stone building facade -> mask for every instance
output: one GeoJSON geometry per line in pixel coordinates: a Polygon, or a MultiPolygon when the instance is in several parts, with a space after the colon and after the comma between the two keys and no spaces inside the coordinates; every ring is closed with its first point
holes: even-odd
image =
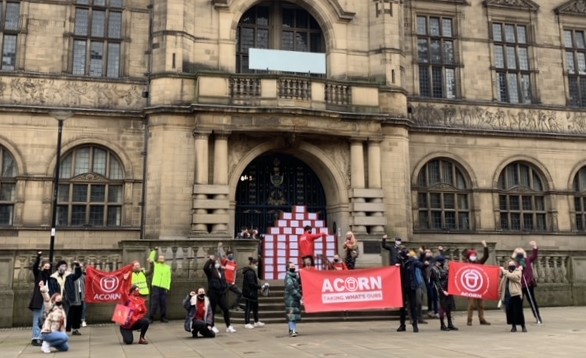
{"type": "Polygon", "coordinates": [[[363,251],[375,254],[381,234],[399,235],[415,242],[478,242],[486,239],[505,251],[535,240],[544,248],[571,250],[585,249],[582,237],[586,230],[586,59],[586,4],[584,0],[494,0],[478,1],[307,0],[291,1],[218,0],[117,0],[21,1],[2,0],[0,92],[0,248],[46,248],[52,223],[54,175],[57,163],[57,119],[63,120],[57,212],[57,248],[112,249],[122,240],[147,239],[230,238],[244,225],[265,228],[282,207],[307,204],[321,214],[333,232],[351,230],[371,245],[363,251]],[[322,75],[250,70],[248,48],[325,53],[327,73],[322,75]]]}

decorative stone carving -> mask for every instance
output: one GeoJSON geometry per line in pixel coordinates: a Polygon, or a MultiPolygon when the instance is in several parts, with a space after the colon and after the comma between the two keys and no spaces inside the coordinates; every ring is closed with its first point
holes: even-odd
{"type": "Polygon", "coordinates": [[[586,134],[586,113],[537,109],[526,109],[468,106],[424,104],[413,104],[412,111],[412,119],[417,127],[440,127],[466,129],[482,129],[517,132],[552,133],[586,134]]]}
{"type": "Polygon", "coordinates": [[[538,4],[530,0],[486,0],[484,4],[488,7],[494,7],[522,9],[527,9],[532,11],[536,11],[540,8],[538,4]]]}
{"type": "Polygon", "coordinates": [[[586,0],[574,0],[567,2],[560,6],[555,9],[556,14],[578,16],[582,16],[586,15],[586,0]]]}
{"type": "Polygon", "coordinates": [[[117,109],[142,109],[144,102],[142,95],[142,85],[134,85],[113,83],[73,81],[41,78],[3,77],[0,81],[0,102],[8,104],[35,105],[51,105],[67,107],[79,107],[117,109]]]}

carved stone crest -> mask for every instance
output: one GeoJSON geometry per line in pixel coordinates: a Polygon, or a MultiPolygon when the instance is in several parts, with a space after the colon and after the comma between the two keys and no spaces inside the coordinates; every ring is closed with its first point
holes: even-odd
{"type": "Polygon", "coordinates": [[[586,0],[574,0],[567,2],[560,6],[555,9],[556,14],[578,16],[582,16],[586,15],[586,0]]]}

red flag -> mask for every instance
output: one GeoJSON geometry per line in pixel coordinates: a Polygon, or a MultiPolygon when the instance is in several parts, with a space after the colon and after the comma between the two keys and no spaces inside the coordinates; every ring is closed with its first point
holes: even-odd
{"type": "Polygon", "coordinates": [[[300,270],[303,293],[303,299],[306,312],[353,311],[398,308],[403,306],[400,272],[399,267],[386,267],[382,268],[364,269],[338,271],[321,271],[304,269],[300,270]]]}
{"type": "Polygon", "coordinates": [[[87,267],[86,272],[86,292],[85,303],[112,303],[120,301],[123,290],[128,290],[129,288],[130,281],[126,282],[124,280],[124,274],[132,272],[132,265],[127,265],[121,269],[113,272],[106,272],[98,270],[90,266],[87,267]]]}
{"type": "Polygon", "coordinates": [[[497,266],[484,265],[456,262],[449,262],[449,272],[448,293],[451,295],[490,300],[499,300],[498,291],[501,268],[497,266]]]}

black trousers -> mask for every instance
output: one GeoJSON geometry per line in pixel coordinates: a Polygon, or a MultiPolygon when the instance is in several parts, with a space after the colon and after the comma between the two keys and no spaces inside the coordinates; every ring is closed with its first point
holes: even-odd
{"type": "Polygon", "coordinates": [[[227,302],[227,297],[226,292],[219,292],[212,290],[208,291],[208,296],[213,315],[214,324],[215,326],[215,321],[216,307],[219,305],[223,312],[224,321],[227,327],[231,325],[230,320],[230,315],[229,308],[227,302]]]}
{"type": "Polygon", "coordinates": [[[522,290],[523,296],[523,300],[526,298],[531,308],[533,315],[537,320],[542,321],[541,318],[539,308],[534,292],[534,286],[530,286],[528,287],[524,287],[522,290]]]}
{"type": "Polygon", "coordinates": [[[259,307],[258,300],[252,300],[248,298],[244,300],[246,301],[245,308],[245,324],[249,324],[250,323],[250,319],[251,311],[252,311],[254,322],[258,322],[259,320],[259,313],[258,315],[259,307]]]}
{"type": "Polygon", "coordinates": [[[407,313],[407,310],[409,310],[409,315],[414,325],[417,325],[417,318],[418,320],[417,311],[417,297],[416,299],[417,290],[407,289],[404,295],[404,302],[403,306],[400,310],[400,324],[405,325],[407,313]]]}
{"type": "Polygon", "coordinates": [[[81,323],[81,319],[83,308],[82,304],[77,306],[75,305],[71,305],[67,314],[66,331],[69,332],[73,329],[74,330],[76,330],[80,328],[81,323]]]}
{"type": "Polygon", "coordinates": [[[232,307],[233,308],[239,307],[241,300],[242,296],[242,292],[239,287],[235,284],[229,286],[229,290],[235,294],[236,294],[236,299],[232,307]]]}
{"type": "Polygon", "coordinates": [[[154,286],[152,287],[151,306],[150,317],[152,321],[160,308],[160,313],[161,319],[166,319],[167,313],[167,290],[159,287],[154,286]]]}
{"type": "Polygon", "coordinates": [[[125,344],[133,344],[133,331],[140,330],[140,338],[144,338],[145,335],[149,327],[149,321],[146,319],[141,319],[131,327],[127,328],[120,327],[120,331],[125,344]]]}
{"type": "Polygon", "coordinates": [[[205,338],[213,338],[215,337],[215,333],[211,330],[209,329],[207,324],[205,322],[197,320],[194,320],[192,324],[192,337],[197,339],[198,333],[202,335],[205,338]]]}

